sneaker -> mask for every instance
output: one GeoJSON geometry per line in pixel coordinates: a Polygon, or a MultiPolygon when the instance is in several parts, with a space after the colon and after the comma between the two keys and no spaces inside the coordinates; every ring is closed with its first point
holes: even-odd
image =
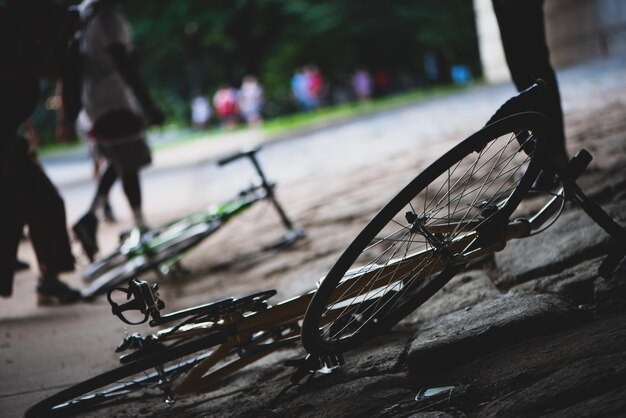
{"type": "Polygon", "coordinates": [[[104,218],[106,222],[113,223],[117,222],[117,220],[115,216],[111,206],[109,202],[107,201],[104,206],[103,209],[104,218]]]}
{"type": "Polygon", "coordinates": [[[76,237],[81,244],[85,253],[90,261],[92,263],[99,248],[97,242],[96,235],[98,224],[98,220],[93,213],[89,212],[82,217],[72,228],[76,237]]]}
{"type": "Polygon", "coordinates": [[[72,304],[81,300],[82,296],[78,290],[74,289],[59,280],[41,283],[37,286],[37,302],[39,306],[52,306],[72,304]]]}

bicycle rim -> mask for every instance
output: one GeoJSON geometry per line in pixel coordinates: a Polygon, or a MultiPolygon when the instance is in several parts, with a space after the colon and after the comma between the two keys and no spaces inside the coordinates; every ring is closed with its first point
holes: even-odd
{"type": "Polygon", "coordinates": [[[171,384],[178,378],[182,376],[195,365],[211,354],[210,348],[223,342],[225,337],[220,333],[214,333],[175,346],[171,346],[146,357],[96,376],[53,395],[30,407],[25,414],[26,418],[37,417],[64,416],[111,407],[156,395],[163,400],[167,395],[171,384]]]}
{"type": "Polygon", "coordinates": [[[347,351],[394,325],[428,299],[462,268],[468,257],[477,255],[491,242],[493,233],[503,229],[539,173],[544,146],[545,118],[539,114],[530,112],[511,116],[486,127],[459,144],[421,173],[382,209],[347,248],[321,283],[308,308],[302,325],[302,342],[307,351],[320,355],[331,355],[347,351]]]}

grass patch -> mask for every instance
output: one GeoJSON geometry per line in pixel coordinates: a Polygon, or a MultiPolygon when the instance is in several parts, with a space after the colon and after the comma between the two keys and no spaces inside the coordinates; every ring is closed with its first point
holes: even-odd
{"type": "Polygon", "coordinates": [[[41,145],[37,150],[37,154],[40,156],[52,156],[65,153],[69,150],[77,150],[83,148],[83,142],[79,140],[77,140],[67,143],[54,143],[41,145]]]}
{"type": "Polygon", "coordinates": [[[344,120],[359,116],[367,115],[419,103],[432,98],[443,96],[466,88],[453,85],[445,85],[425,88],[359,103],[348,103],[321,108],[314,111],[279,117],[265,122],[263,126],[264,132],[274,135],[324,124],[339,120],[344,120]]]}

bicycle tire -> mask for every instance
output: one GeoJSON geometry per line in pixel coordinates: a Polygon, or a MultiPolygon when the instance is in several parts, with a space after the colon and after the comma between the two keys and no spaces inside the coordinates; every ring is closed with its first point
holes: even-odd
{"type": "Polygon", "coordinates": [[[508,117],[487,126],[461,142],[428,167],[395,196],[368,224],[343,253],[320,284],[307,309],[302,326],[301,340],[305,349],[314,355],[335,355],[350,350],[393,326],[420,306],[440,289],[463,267],[460,261],[481,242],[480,238],[489,236],[488,226],[507,222],[539,174],[548,124],[544,116],[533,112],[525,112],[508,117]],[[471,240],[471,246],[457,248],[471,240]],[[474,160],[468,166],[466,159],[474,160]]]}
{"type": "Polygon", "coordinates": [[[60,416],[66,416],[72,414],[99,409],[121,402],[140,391],[144,391],[160,385],[162,376],[156,371],[146,374],[147,370],[162,366],[166,377],[170,378],[189,369],[211,353],[199,353],[224,342],[226,338],[222,332],[215,332],[190,341],[167,347],[161,351],[136,360],[130,363],[98,375],[65,389],[34,404],[24,414],[25,418],[60,416]],[[167,362],[179,362],[169,366],[167,362]],[[124,379],[132,379],[124,384],[124,379]],[[193,356],[188,359],[183,359],[187,356],[193,356]]]}
{"type": "Polygon", "coordinates": [[[214,232],[219,228],[220,224],[216,223],[207,224],[201,223],[190,227],[176,238],[166,241],[161,244],[156,246],[151,250],[151,254],[139,254],[133,257],[127,259],[106,272],[92,282],[83,293],[83,298],[89,300],[107,291],[112,288],[139,276],[150,270],[187,251],[198,244],[209,235],[214,232]]]}

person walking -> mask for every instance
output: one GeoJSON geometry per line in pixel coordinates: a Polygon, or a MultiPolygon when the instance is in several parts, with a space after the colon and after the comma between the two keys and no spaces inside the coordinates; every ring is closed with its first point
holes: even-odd
{"type": "Polygon", "coordinates": [[[239,109],[237,99],[237,90],[227,83],[225,83],[215,92],[213,99],[213,103],[218,118],[225,129],[232,129],[236,127],[239,116],[239,109]]]}
{"type": "Polygon", "coordinates": [[[262,121],[261,114],[261,109],[263,102],[263,90],[255,76],[251,75],[244,76],[238,95],[238,105],[241,113],[248,125],[254,127],[260,125],[262,121]]]}
{"type": "Polygon", "coordinates": [[[98,224],[96,211],[106,203],[111,187],[118,178],[122,180],[123,189],[132,211],[135,226],[141,229],[145,228],[139,172],[144,167],[151,163],[151,154],[146,141],[145,131],[146,125],[161,125],[165,116],[148,91],[131,56],[133,48],[130,26],[125,16],[115,8],[119,0],[84,0],[79,7],[80,18],[84,25],[81,44],[82,64],[82,94],[84,119],[87,125],[87,133],[95,141],[107,160],[107,166],[99,179],[95,195],[88,210],[73,227],[74,234],[81,243],[88,258],[92,261],[99,250],[96,236],[98,224]]]}

